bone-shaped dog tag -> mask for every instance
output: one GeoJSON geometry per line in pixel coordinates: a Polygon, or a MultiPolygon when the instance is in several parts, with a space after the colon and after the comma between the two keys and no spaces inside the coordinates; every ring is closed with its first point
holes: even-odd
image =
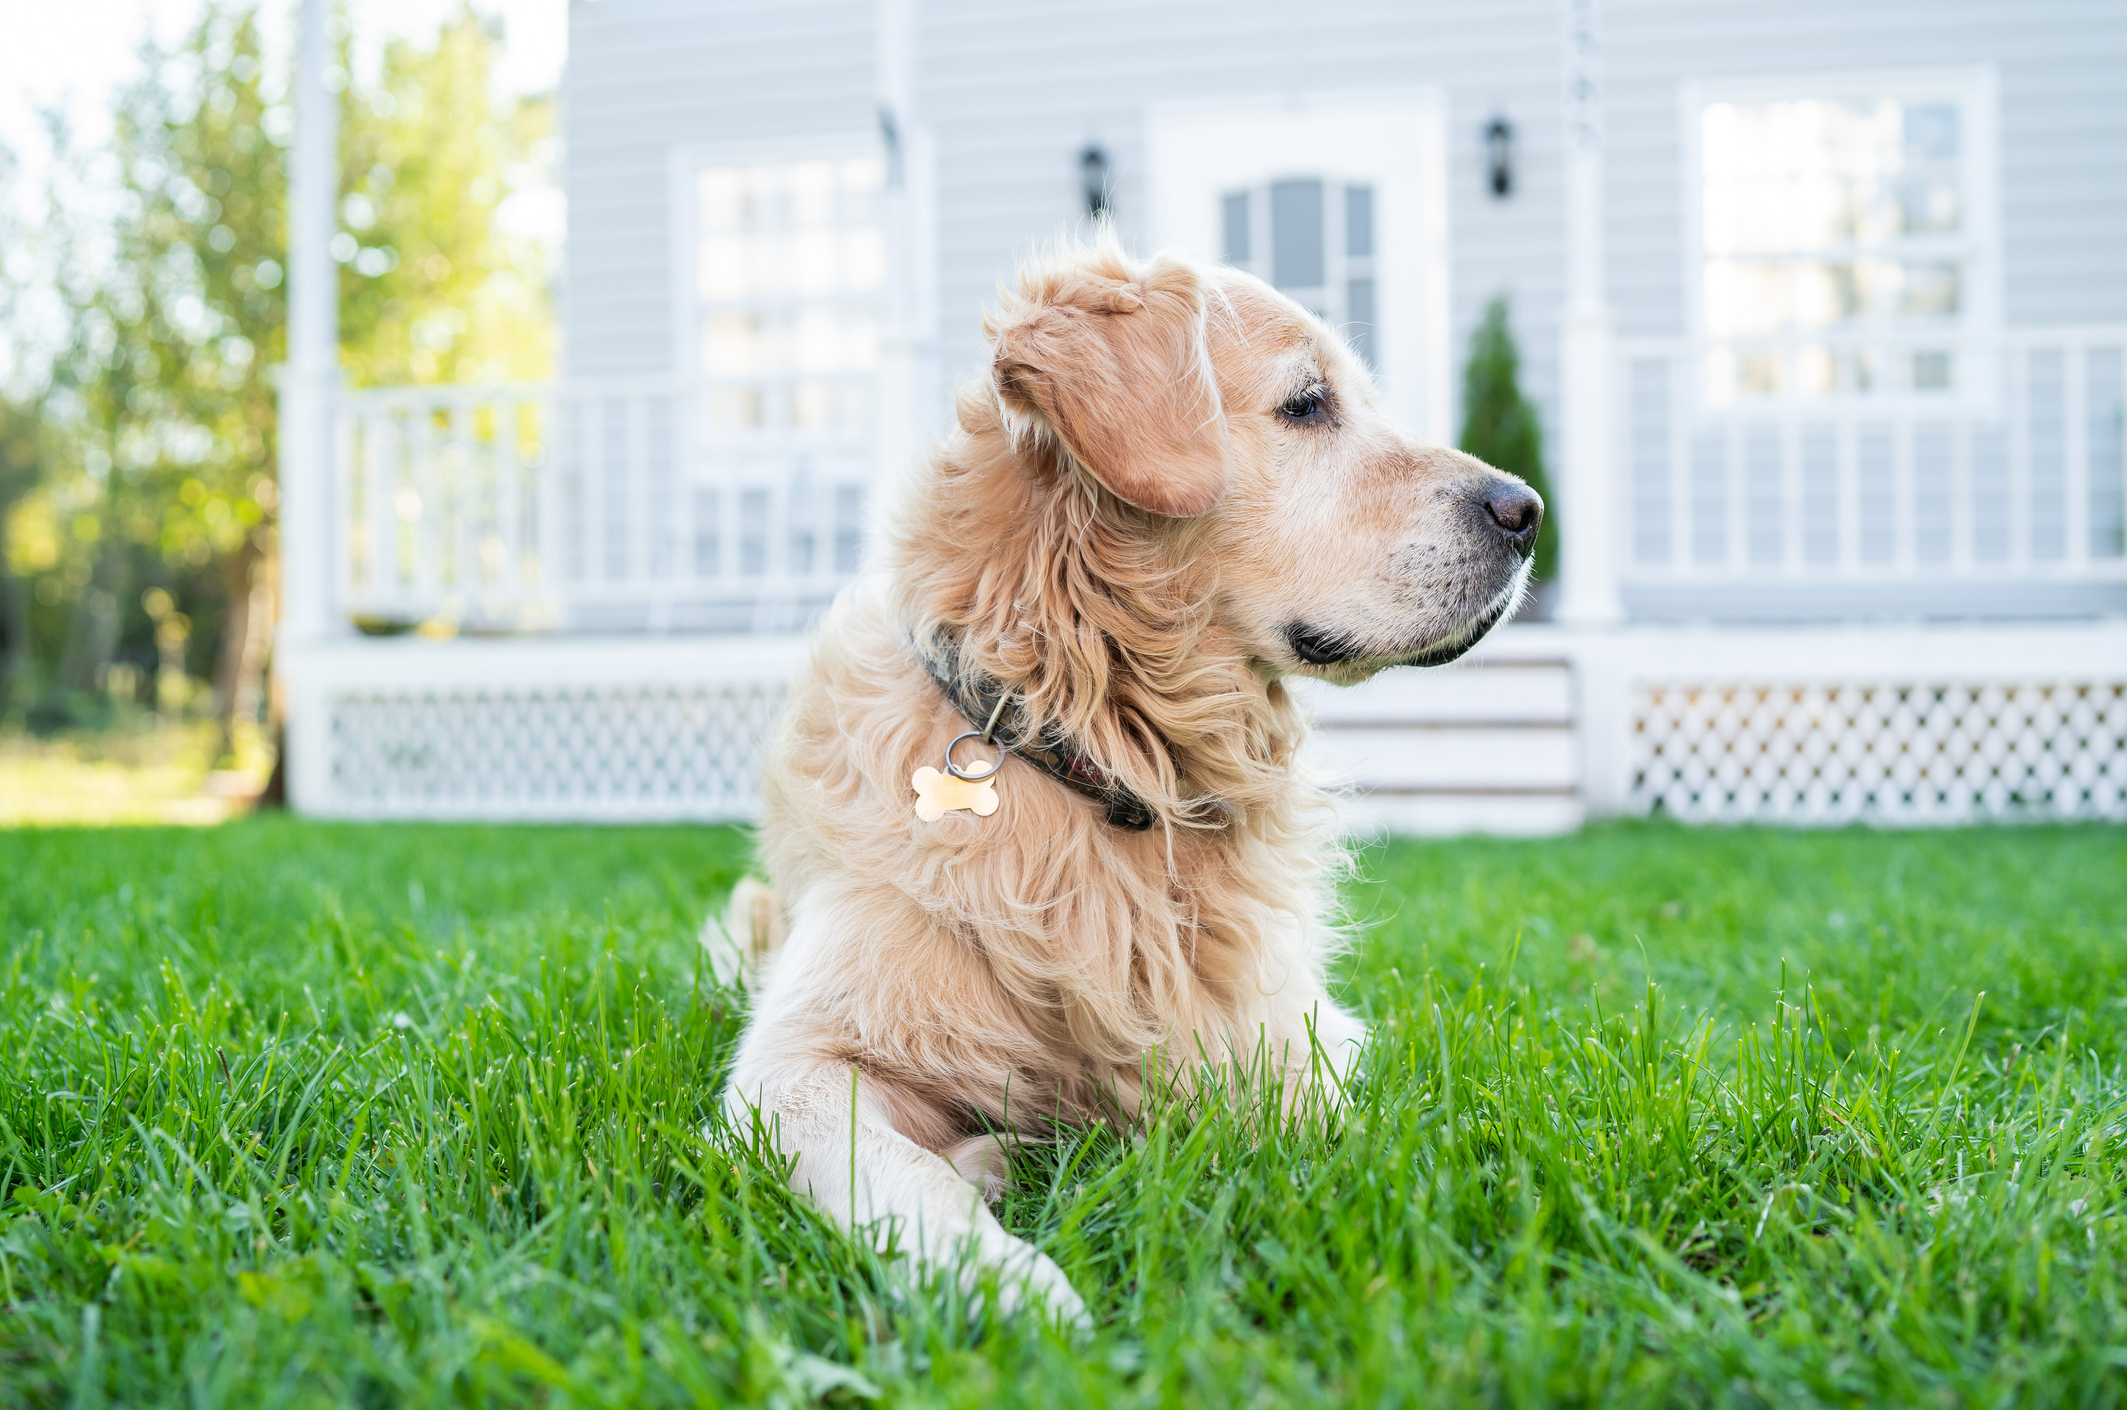
{"type": "Polygon", "coordinates": [[[984,817],[994,814],[999,804],[993,778],[967,780],[925,765],[914,772],[911,783],[917,794],[916,814],[922,821],[936,821],[949,811],[967,810],[984,817]]]}

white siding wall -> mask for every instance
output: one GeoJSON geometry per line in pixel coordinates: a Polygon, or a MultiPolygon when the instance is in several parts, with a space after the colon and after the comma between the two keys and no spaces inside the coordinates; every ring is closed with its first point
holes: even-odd
{"type": "MultiPolygon", "coordinates": [[[[1090,137],[1111,153],[1116,216],[1126,238],[1143,234],[1145,110],[1151,102],[1432,86],[1448,98],[1452,352],[1459,368],[1471,324],[1495,291],[1513,296],[1529,389],[1549,415],[1555,403],[1554,315],[1563,295],[1559,105],[1561,13],[1559,0],[1329,0],[1296,8],[1286,0],[1048,0],[1004,6],[985,0],[916,0],[916,118],[936,133],[941,365],[954,381],[974,371],[981,307],[1023,253],[1076,226],[1081,210],[1076,155],[1090,137]],[[1479,129],[1496,109],[1516,124],[1517,191],[1505,202],[1486,192],[1479,129]]],[[[2005,320],[2011,325],[2127,320],[2127,20],[2119,0],[1611,0],[1603,7],[1608,96],[1610,289],[1623,333],[1684,332],[1678,87],[1691,77],[1995,63],[2000,77],[2005,320]]],[[[583,0],[571,6],[571,57],[564,90],[570,220],[565,299],[567,369],[580,376],[668,370],[674,340],[668,162],[675,145],[863,130],[874,125],[873,4],[862,0],[583,0]]]]}
{"type": "MultiPolygon", "coordinates": [[[[1481,7],[1443,3],[1342,4],[1295,11],[1288,3],[1113,0],[1001,6],[974,0],[916,0],[916,119],[936,134],[940,358],[949,381],[975,370],[982,307],[1023,254],[1080,226],[1078,154],[1090,138],[1110,152],[1116,221],[1133,245],[1143,241],[1146,108],[1156,102],[1434,86],[1448,96],[1453,348],[1458,367],[1471,325],[1494,291],[1513,296],[1531,391],[1548,407],[1555,378],[1552,321],[1562,293],[1558,89],[1560,25],[1553,0],[1510,0],[1481,7]],[[1479,131],[1497,107],[1518,129],[1518,191],[1503,203],[1485,194],[1479,131]]],[[[601,0],[574,5],[565,105],[570,226],[565,287],[567,369],[578,376],[667,369],[672,339],[667,162],[675,145],[863,129],[873,124],[872,4],[601,0]]]]}
{"type": "Polygon", "coordinates": [[[564,161],[569,217],[563,282],[564,360],[568,375],[596,377],[673,371],[675,271],[669,187],[671,154],[677,146],[869,131],[875,128],[873,5],[864,0],[607,0],[570,5],[570,55],[563,82],[564,161]]]}

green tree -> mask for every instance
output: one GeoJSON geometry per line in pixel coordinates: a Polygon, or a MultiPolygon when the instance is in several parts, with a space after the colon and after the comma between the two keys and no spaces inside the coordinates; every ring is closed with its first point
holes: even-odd
{"type": "MultiPolygon", "coordinates": [[[[251,575],[265,555],[272,494],[272,394],[265,369],[279,354],[279,299],[252,286],[278,284],[283,215],[278,151],[261,135],[267,106],[257,32],[250,16],[210,6],[187,43],[174,52],[143,47],[140,76],[117,93],[108,149],[78,152],[54,121],[52,173],[39,226],[0,273],[1,299],[40,295],[51,326],[42,349],[15,343],[16,374],[0,424],[0,458],[10,569],[34,571],[53,695],[40,710],[49,719],[95,718],[114,662],[139,665],[132,679],[151,684],[175,651],[182,675],[187,600],[217,628],[208,639],[226,746],[235,706],[236,652],[220,649],[260,635],[245,624],[251,575]]],[[[39,611],[28,611],[10,650],[16,679],[39,636],[39,611]]]]}
{"type": "Polygon", "coordinates": [[[400,40],[385,45],[378,84],[348,97],[343,122],[341,228],[334,253],[342,260],[341,347],[346,376],[356,385],[537,378],[550,375],[553,333],[542,252],[507,234],[496,218],[498,207],[516,189],[543,181],[551,147],[552,107],[546,100],[496,97],[493,78],[501,37],[494,24],[461,4],[427,47],[400,40]]]}
{"type": "MultiPolygon", "coordinates": [[[[30,636],[30,589],[17,561],[11,537],[0,532],[0,719],[11,713],[34,689],[35,665],[30,636]]],[[[26,497],[37,478],[39,414],[34,404],[0,390],[0,528],[12,524],[15,504],[26,497]]],[[[7,311],[0,307],[0,319],[7,311]]]]}
{"type": "Polygon", "coordinates": [[[161,57],[149,48],[141,55],[149,75],[122,90],[115,107],[110,151],[88,160],[76,187],[83,200],[99,188],[98,165],[110,200],[105,223],[86,226],[62,212],[64,197],[53,198],[46,228],[55,236],[47,251],[66,312],[65,335],[52,364],[45,414],[63,441],[46,465],[68,487],[68,539],[75,549],[67,627],[54,673],[57,686],[77,698],[98,701],[125,630],[127,609],[139,578],[141,547],[152,543],[158,484],[170,463],[187,458],[194,448],[173,395],[188,373],[179,345],[205,317],[192,290],[182,239],[165,211],[173,174],[164,138],[170,125],[169,96],[154,69],[161,57]]]}
{"type": "Polygon", "coordinates": [[[276,399],[269,372],[285,355],[286,113],[268,87],[255,10],[209,5],[180,52],[193,79],[161,137],[173,168],[156,212],[183,253],[185,278],[202,311],[188,326],[151,326],[185,370],[172,389],[175,413],[191,431],[189,450],[159,486],[157,542],[167,561],[212,569],[219,609],[211,673],[223,753],[233,751],[235,721],[258,715],[273,609],[269,563],[276,492],[276,399]]]}
{"type": "Polygon", "coordinates": [[[1558,536],[1556,509],[1543,464],[1542,430],[1536,410],[1519,387],[1519,355],[1510,327],[1508,299],[1503,295],[1492,298],[1472,337],[1464,384],[1464,419],[1459,440],[1460,448],[1492,465],[1521,477],[1545,498],[1546,511],[1535,550],[1535,571],[1540,580],[1552,580],[1557,573],[1558,536]]]}
{"type": "Polygon", "coordinates": [[[100,222],[86,228],[57,195],[47,203],[46,228],[60,235],[47,254],[67,313],[68,334],[51,367],[48,423],[60,438],[45,466],[48,490],[72,507],[66,541],[89,546],[59,581],[73,592],[53,677],[69,701],[98,700],[113,661],[127,657],[138,681],[152,681],[175,650],[180,668],[187,625],[197,616],[213,628],[202,641],[226,754],[248,689],[254,711],[270,609],[258,606],[259,569],[270,550],[274,402],[267,369],[279,357],[283,314],[278,293],[285,187],[253,15],[210,5],[187,41],[174,52],[143,49],[140,77],[117,95],[110,149],[98,157],[103,179],[78,182],[100,222]]]}
{"type": "MultiPolygon", "coordinates": [[[[32,491],[38,481],[40,413],[37,380],[24,365],[26,350],[18,337],[0,336],[0,719],[13,711],[33,690],[35,663],[31,648],[29,590],[10,532],[16,505],[32,491]]],[[[23,319],[21,291],[28,281],[29,239],[19,215],[19,163],[14,153],[0,145],[0,329],[19,329],[23,319]]]]}

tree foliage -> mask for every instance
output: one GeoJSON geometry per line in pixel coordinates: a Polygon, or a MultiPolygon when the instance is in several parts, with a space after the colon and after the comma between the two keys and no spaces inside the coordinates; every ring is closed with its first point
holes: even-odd
{"type": "Polygon", "coordinates": [[[427,47],[394,40],[383,49],[381,82],[349,98],[342,125],[340,231],[334,253],[343,259],[341,303],[343,365],[356,385],[543,377],[551,364],[552,337],[541,250],[509,232],[497,217],[502,201],[543,181],[552,125],[552,105],[542,98],[495,105],[489,94],[500,40],[489,22],[462,6],[427,47]],[[489,120],[468,124],[466,116],[480,112],[489,120]]]}
{"type": "Polygon", "coordinates": [[[1535,552],[1538,579],[1550,581],[1557,573],[1558,533],[1555,504],[1544,468],[1541,425],[1535,407],[1524,397],[1519,384],[1519,353],[1511,331],[1508,300],[1502,295],[1491,300],[1472,337],[1464,384],[1464,420],[1459,439],[1461,449],[1528,482],[1545,499],[1546,509],[1535,552]]]}

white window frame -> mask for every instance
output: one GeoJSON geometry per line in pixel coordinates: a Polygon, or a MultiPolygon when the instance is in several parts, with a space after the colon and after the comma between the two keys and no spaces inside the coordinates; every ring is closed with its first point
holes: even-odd
{"type": "MultiPolygon", "coordinates": [[[[2001,272],[1998,79],[1992,65],[1734,77],[1686,81],[1679,90],[1685,302],[1695,365],[1692,381],[1699,410],[1725,412],[1771,407],[1957,406],[1985,408],[1998,400],[1996,343],[2001,329],[2001,272]],[[1947,393],[1895,388],[1871,393],[1802,393],[1791,377],[1779,392],[1712,405],[1708,358],[1731,339],[1712,336],[1706,321],[1702,115],[1708,104],[1885,98],[1907,103],[1956,103],[1960,113],[1960,195],[1964,204],[1959,317],[1939,337],[1898,335],[1899,345],[1924,342],[1949,347],[1958,361],[1947,393]]],[[[1794,343],[1846,340],[1803,329],[1772,339],[1794,343]]],[[[1863,332],[1852,341],[1869,341],[1863,332]]]]}
{"type": "Polygon", "coordinates": [[[1444,100],[1433,88],[1374,93],[1156,104],[1147,110],[1152,248],[1177,248],[1213,267],[1224,257],[1219,194],[1290,177],[1323,180],[1330,189],[1356,183],[1373,187],[1375,311],[1378,323],[1372,351],[1383,409],[1394,419],[1435,443],[1453,444],[1452,379],[1448,325],[1448,233],[1444,100]]]}

